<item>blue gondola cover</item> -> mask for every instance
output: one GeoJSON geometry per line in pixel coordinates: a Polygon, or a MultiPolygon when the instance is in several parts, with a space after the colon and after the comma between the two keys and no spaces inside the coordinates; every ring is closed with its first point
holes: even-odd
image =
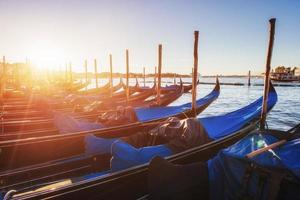
{"type": "MultiPolygon", "coordinates": [[[[260,116],[262,102],[262,98],[259,99],[248,105],[242,108],[227,114],[218,116],[202,118],[198,118],[203,127],[207,130],[209,137],[213,139],[219,139],[228,135],[229,135],[243,127],[246,124],[255,118],[260,116]]],[[[119,141],[114,143],[112,149],[112,157],[111,163],[112,171],[116,171],[130,167],[148,162],[155,156],[161,156],[163,157],[167,156],[172,155],[172,151],[163,145],[152,146],[140,148],[135,148],[129,144],[119,141]]],[[[277,92],[270,92],[268,100],[268,111],[276,104],[277,100],[277,92]]]]}
{"type": "MultiPolygon", "coordinates": [[[[199,118],[199,120],[205,128],[208,133],[210,138],[215,139],[219,139],[224,137],[238,130],[244,126],[247,123],[255,118],[257,118],[260,116],[261,110],[262,101],[262,97],[257,100],[246,106],[238,110],[223,115],[201,118],[199,118]]],[[[277,100],[277,93],[275,92],[270,92],[268,96],[268,110],[272,110],[270,109],[276,104],[277,100]]]]}
{"type": "Polygon", "coordinates": [[[103,128],[103,126],[99,123],[95,123],[89,122],[82,120],[78,120],[71,116],[67,114],[56,112],[54,114],[54,123],[59,132],[63,134],[68,133],[83,131],[87,131],[92,130],[103,128]]]}
{"type": "MultiPolygon", "coordinates": [[[[273,136],[266,134],[260,134],[254,133],[241,140],[232,146],[221,151],[215,158],[211,159],[208,163],[210,187],[210,199],[216,200],[223,199],[237,199],[241,192],[244,185],[244,175],[250,161],[260,166],[270,169],[277,169],[286,170],[294,175],[295,179],[300,178],[300,160],[298,159],[300,154],[300,139],[296,139],[288,142],[281,146],[258,155],[249,160],[244,157],[249,153],[278,141],[278,139],[273,136]]],[[[254,173],[249,180],[249,183],[247,189],[247,193],[251,196],[255,196],[260,189],[258,185],[259,178],[259,174],[254,173]]],[[[290,190],[284,194],[284,199],[294,199],[296,194],[300,195],[299,190],[290,190]]],[[[268,194],[276,192],[277,191],[270,191],[269,185],[263,188],[262,199],[266,199],[268,194]]]]}
{"type": "MultiPolygon", "coordinates": [[[[187,103],[182,105],[176,106],[159,107],[147,108],[136,108],[135,111],[139,121],[144,122],[151,120],[170,117],[183,112],[187,110],[191,109],[191,103],[187,103]]],[[[213,91],[204,97],[196,101],[197,107],[200,106],[204,105],[213,99],[214,99],[218,97],[220,93],[219,91],[214,91],[213,89],[213,91]]]]}
{"type": "Polygon", "coordinates": [[[119,140],[112,144],[112,151],[111,168],[112,172],[113,172],[124,169],[134,166],[149,162],[154,156],[160,156],[164,157],[172,155],[172,151],[164,145],[149,146],[141,148],[136,148],[127,143],[124,142],[120,140],[119,140]]]}

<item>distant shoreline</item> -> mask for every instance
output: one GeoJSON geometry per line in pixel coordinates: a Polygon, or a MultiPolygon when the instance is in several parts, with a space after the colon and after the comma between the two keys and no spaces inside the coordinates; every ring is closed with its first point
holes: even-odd
{"type": "MultiPolygon", "coordinates": [[[[162,78],[173,78],[175,77],[180,78],[178,77],[185,78],[189,78],[193,77],[191,75],[183,74],[166,73],[162,73],[162,78]]],[[[249,77],[246,75],[219,75],[217,76],[221,78],[242,78],[249,77]]],[[[139,73],[130,73],[129,76],[131,78],[142,78],[144,77],[143,74],[139,73]]],[[[98,78],[107,78],[111,75],[110,74],[109,72],[101,72],[103,73],[98,73],[98,78]]],[[[120,73],[113,73],[113,78],[121,78],[119,77],[125,78],[126,76],[126,74],[120,73]]],[[[76,78],[85,78],[85,73],[73,73],[73,76],[76,78]]],[[[204,75],[199,77],[208,78],[213,78],[217,77],[216,75],[204,75]]],[[[88,78],[94,78],[95,76],[95,74],[90,72],[88,74],[88,78]]],[[[145,77],[148,78],[154,77],[155,74],[146,74],[145,77]]],[[[262,75],[254,75],[250,77],[253,78],[259,78],[264,76],[262,75]]]]}

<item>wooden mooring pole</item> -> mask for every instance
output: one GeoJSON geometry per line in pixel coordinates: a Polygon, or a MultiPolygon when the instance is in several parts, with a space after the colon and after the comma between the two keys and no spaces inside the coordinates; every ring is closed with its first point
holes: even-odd
{"type": "Polygon", "coordinates": [[[143,67],[143,75],[144,87],[146,86],[146,80],[145,67],[143,67]]]}
{"type": "Polygon", "coordinates": [[[176,85],[176,73],[174,73],[174,79],[173,82],[174,80],[174,85],[176,85]]]}
{"type": "Polygon", "coordinates": [[[70,61],[69,66],[69,73],[70,79],[70,83],[73,83],[73,75],[72,68],[72,64],[70,61]]]}
{"type": "Polygon", "coordinates": [[[68,80],[68,64],[66,61],[65,68],[65,81],[67,84],[68,80]]]}
{"type": "Polygon", "coordinates": [[[6,70],[7,72],[6,67],[6,60],[5,56],[3,56],[2,65],[2,70],[1,81],[0,85],[1,84],[0,88],[1,92],[0,91],[1,95],[0,93],[1,97],[1,101],[2,99],[5,91],[6,79],[6,70]]]}
{"type": "Polygon", "coordinates": [[[110,53],[109,57],[110,61],[110,81],[109,79],[110,83],[110,96],[112,96],[113,92],[113,71],[112,60],[112,56],[110,53]]]}
{"type": "Polygon", "coordinates": [[[252,85],[251,84],[251,71],[249,69],[248,74],[248,86],[252,85]]]}
{"type": "Polygon", "coordinates": [[[198,116],[197,115],[196,108],[197,104],[196,106],[197,87],[197,83],[198,67],[198,45],[199,31],[195,31],[194,34],[194,68],[193,72],[192,89],[192,110],[194,114],[194,117],[198,116]]]}
{"type": "Polygon", "coordinates": [[[88,68],[87,70],[88,66],[87,61],[86,59],[84,63],[86,64],[84,64],[85,72],[85,81],[86,87],[85,85],[85,90],[87,93],[88,83],[87,85],[88,81],[88,68]]]}
{"type": "Polygon", "coordinates": [[[96,88],[98,88],[98,70],[97,59],[94,59],[94,66],[95,76],[95,80],[96,88]]]}
{"type": "Polygon", "coordinates": [[[162,60],[162,46],[163,45],[159,44],[158,51],[158,78],[157,93],[157,104],[160,105],[161,101],[160,103],[161,89],[161,76],[162,60]]]}
{"type": "Polygon", "coordinates": [[[156,82],[157,84],[156,80],[157,82],[156,78],[157,80],[157,67],[155,66],[154,80],[154,86],[155,84],[157,88],[156,82]]]}
{"type": "Polygon", "coordinates": [[[129,99],[129,52],[127,48],[126,50],[126,99],[127,103],[129,99]]]}
{"type": "Polygon", "coordinates": [[[271,63],[273,47],[274,42],[275,28],[276,18],[273,18],[269,20],[269,28],[270,26],[269,35],[269,41],[267,55],[266,65],[266,69],[264,83],[264,87],[263,102],[261,114],[260,125],[260,130],[264,130],[265,129],[265,125],[267,110],[268,92],[269,94],[270,81],[269,74],[270,76],[271,63]]]}

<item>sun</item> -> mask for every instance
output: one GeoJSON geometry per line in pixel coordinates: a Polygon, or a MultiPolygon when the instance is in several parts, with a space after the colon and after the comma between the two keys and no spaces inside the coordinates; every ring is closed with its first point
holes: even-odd
{"type": "Polygon", "coordinates": [[[49,70],[58,69],[58,66],[62,64],[64,60],[65,55],[63,49],[53,41],[44,39],[40,39],[42,40],[36,40],[32,42],[32,45],[26,48],[27,50],[26,55],[28,55],[28,58],[32,64],[34,64],[38,69],[43,70],[49,70]]]}

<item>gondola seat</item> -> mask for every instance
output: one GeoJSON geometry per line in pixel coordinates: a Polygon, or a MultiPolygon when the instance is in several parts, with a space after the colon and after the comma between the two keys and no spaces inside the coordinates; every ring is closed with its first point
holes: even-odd
{"type": "Polygon", "coordinates": [[[86,131],[98,129],[104,128],[102,127],[104,126],[99,123],[93,123],[81,120],[74,119],[73,117],[67,114],[62,113],[58,112],[54,112],[54,123],[56,127],[62,135],[63,134],[77,132],[82,131],[86,131]]]}
{"type": "Polygon", "coordinates": [[[111,170],[113,172],[128,168],[134,166],[148,162],[149,160],[155,156],[160,156],[164,157],[172,155],[172,150],[165,145],[163,145],[149,146],[140,148],[136,148],[129,144],[120,140],[117,141],[112,144],[112,148],[111,170]]]}
{"type": "Polygon", "coordinates": [[[85,152],[87,155],[96,154],[110,154],[111,152],[111,147],[114,142],[118,140],[119,139],[112,138],[114,139],[106,139],[98,137],[92,134],[88,134],[90,135],[85,136],[85,152]]]}
{"type": "Polygon", "coordinates": [[[111,170],[116,171],[120,170],[137,165],[149,162],[154,156],[160,156],[164,157],[172,155],[172,154],[181,152],[187,149],[207,143],[212,140],[207,136],[206,132],[202,126],[197,119],[192,118],[183,120],[179,120],[176,118],[171,118],[169,123],[162,126],[159,126],[153,129],[148,133],[141,132],[135,135],[123,138],[122,140],[118,140],[112,144],[112,148],[111,170]]]}

